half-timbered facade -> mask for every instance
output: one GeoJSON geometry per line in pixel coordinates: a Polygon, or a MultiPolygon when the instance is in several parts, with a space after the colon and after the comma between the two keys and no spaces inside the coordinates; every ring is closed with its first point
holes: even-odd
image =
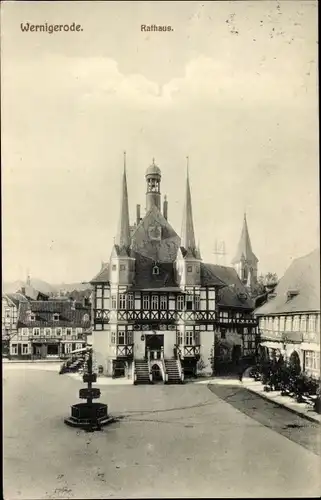
{"type": "MultiPolygon", "coordinates": [[[[218,293],[228,285],[215,271],[215,267],[202,262],[200,251],[195,242],[190,185],[187,173],[185,203],[181,236],[177,234],[168,221],[168,203],[166,197],[161,212],[161,171],[154,161],[146,173],[146,215],[140,218],[140,205],[137,206],[137,216],[135,224],[131,226],[129,222],[127,183],[125,167],[123,175],[120,218],[118,233],[113,246],[109,262],[104,264],[91,283],[93,287],[92,313],[93,323],[93,345],[100,370],[107,375],[121,375],[135,378],[143,375],[144,370],[152,377],[153,369],[159,369],[165,382],[175,372],[181,379],[183,373],[211,375],[213,371],[215,330],[220,324],[217,320],[218,293]]],[[[247,292],[232,268],[238,289],[231,293],[247,292]]],[[[242,311],[247,310],[249,315],[253,309],[252,304],[243,304],[242,311]]]]}
{"type": "Polygon", "coordinates": [[[65,300],[25,300],[20,303],[17,318],[17,327],[15,332],[10,336],[9,355],[10,359],[46,359],[54,358],[61,359],[69,356],[70,351],[82,348],[86,345],[87,332],[89,331],[91,322],[90,316],[91,308],[75,301],[65,300]]]}
{"type": "Polygon", "coordinates": [[[2,352],[3,356],[7,356],[10,351],[10,342],[11,338],[17,334],[17,328],[20,302],[27,302],[27,299],[20,293],[11,293],[9,294],[4,294],[2,297],[2,352]]]}
{"type": "Polygon", "coordinates": [[[320,378],[320,253],[318,249],[313,252],[301,258],[294,260],[278,284],[266,303],[255,310],[255,314],[258,319],[262,347],[266,349],[269,356],[273,357],[282,354],[284,358],[288,359],[292,356],[297,356],[300,361],[301,368],[308,374],[320,378]]]}

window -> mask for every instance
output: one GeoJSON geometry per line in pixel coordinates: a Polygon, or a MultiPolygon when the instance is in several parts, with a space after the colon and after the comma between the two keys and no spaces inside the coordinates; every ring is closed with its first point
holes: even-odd
{"type": "Polygon", "coordinates": [[[76,327],[76,334],[82,334],[83,330],[83,329],[78,327],[77,329],[76,327]]]}
{"type": "Polygon", "coordinates": [[[17,344],[11,344],[10,348],[11,352],[12,355],[16,355],[18,352],[17,344]]]}
{"type": "Polygon", "coordinates": [[[56,328],[56,335],[57,337],[61,337],[62,333],[62,329],[60,328],[56,328]]]}
{"type": "Polygon", "coordinates": [[[195,310],[199,310],[200,308],[200,297],[201,296],[197,295],[195,297],[195,310]]]}
{"type": "Polygon", "coordinates": [[[149,301],[150,297],[147,295],[143,295],[143,309],[149,309],[150,307],[150,299],[149,301]]]}
{"type": "Polygon", "coordinates": [[[128,309],[132,310],[134,307],[134,301],[133,294],[131,293],[129,293],[127,297],[128,297],[128,309]]]}
{"type": "Polygon", "coordinates": [[[310,315],[308,321],[308,331],[311,332],[315,332],[316,330],[316,316],[312,315],[310,315]]]}
{"type": "Polygon", "coordinates": [[[30,316],[30,321],[35,321],[36,318],[35,314],[32,313],[30,316]]]}
{"type": "Polygon", "coordinates": [[[193,346],[193,332],[186,332],[185,335],[185,345],[191,346],[192,344],[193,346]]]}
{"type": "Polygon", "coordinates": [[[126,294],[119,294],[119,309],[125,310],[126,308],[126,294]]]}
{"type": "Polygon", "coordinates": [[[22,334],[23,336],[27,336],[29,332],[28,328],[22,328],[22,334]]]}
{"type": "Polygon", "coordinates": [[[304,360],[305,370],[319,370],[320,364],[320,353],[315,351],[305,351],[304,356],[304,360]]]}
{"type": "Polygon", "coordinates": [[[151,304],[151,309],[156,310],[154,309],[158,309],[159,305],[159,297],[156,295],[152,295],[151,304]]]}
{"type": "Polygon", "coordinates": [[[127,334],[127,338],[128,344],[132,344],[133,342],[133,333],[132,331],[128,331],[127,334]]]}
{"type": "Polygon", "coordinates": [[[33,335],[36,336],[40,336],[40,329],[38,328],[33,328],[33,335]]]}
{"type": "Polygon", "coordinates": [[[193,308],[193,296],[192,294],[188,294],[186,297],[186,309],[188,310],[192,310],[193,308]]]}
{"type": "Polygon", "coordinates": [[[120,271],[125,271],[126,270],[126,266],[124,264],[120,264],[120,271]]]}
{"type": "Polygon", "coordinates": [[[152,274],[155,275],[159,275],[160,271],[158,266],[154,266],[153,269],[152,274]]]}
{"type": "Polygon", "coordinates": [[[72,335],[72,328],[66,328],[66,335],[68,336],[72,335]]]}
{"type": "Polygon", "coordinates": [[[116,264],[113,264],[112,266],[112,270],[115,271],[117,270],[117,268],[116,264]]]}
{"type": "Polygon", "coordinates": [[[293,331],[298,332],[300,329],[300,317],[301,316],[295,315],[293,319],[293,331]]]}
{"type": "Polygon", "coordinates": [[[65,346],[65,353],[67,354],[71,352],[72,348],[72,344],[70,343],[66,343],[65,346]]]}
{"type": "Polygon", "coordinates": [[[28,344],[22,344],[22,354],[28,354],[29,352],[29,348],[28,344]]]}
{"type": "Polygon", "coordinates": [[[178,345],[182,345],[183,343],[183,336],[181,331],[178,331],[177,334],[177,343],[178,345]]]}
{"type": "Polygon", "coordinates": [[[177,310],[183,310],[184,308],[184,296],[182,295],[178,295],[177,300],[177,310]]]}
{"type": "Polygon", "coordinates": [[[112,295],[111,298],[111,308],[113,309],[117,309],[117,300],[116,295],[112,295]]]}
{"type": "Polygon", "coordinates": [[[123,331],[119,331],[118,334],[118,344],[120,345],[124,345],[125,343],[125,332],[123,331]]]}
{"type": "Polygon", "coordinates": [[[57,313],[56,312],[53,316],[53,320],[55,321],[59,321],[59,314],[57,313]]]}
{"type": "Polygon", "coordinates": [[[82,343],[76,343],[76,349],[81,349],[83,345],[82,343]]]}
{"type": "Polygon", "coordinates": [[[301,332],[305,333],[307,328],[307,317],[308,316],[304,315],[302,316],[301,317],[301,332]]]}
{"type": "Polygon", "coordinates": [[[6,309],[5,312],[5,316],[6,318],[10,318],[10,309],[6,309]]]}
{"type": "Polygon", "coordinates": [[[45,336],[50,336],[51,334],[51,328],[45,328],[44,333],[45,336]]]}
{"type": "Polygon", "coordinates": [[[291,316],[287,316],[285,319],[285,331],[288,332],[292,331],[292,318],[291,316]]]}
{"type": "Polygon", "coordinates": [[[189,273],[193,271],[193,267],[191,266],[187,266],[187,272],[189,273]]]}
{"type": "Polygon", "coordinates": [[[113,331],[111,333],[111,344],[115,344],[116,342],[116,333],[117,332],[113,331]]]}
{"type": "Polygon", "coordinates": [[[167,296],[165,295],[161,295],[160,298],[160,309],[162,310],[166,310],[167,308],[167,296]]]}

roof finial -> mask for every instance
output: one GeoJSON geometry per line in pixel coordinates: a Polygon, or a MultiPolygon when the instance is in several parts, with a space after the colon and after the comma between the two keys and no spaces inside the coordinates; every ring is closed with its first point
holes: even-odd
{"type": "Polygon", "coordinates": [[[155,165],[155,158],[153,156],[152,160],[152,164],[155,165]]]}
{"type": "Polygon", "coordinates": [[[187,178],[189,178],[189,156],[186,156],[187,166],[186,164],[187,172],[187,178]]]}
{"type": "Polygon", "coordinates": [[[124,151],[124,172],[126,172],[126,151],[124,151]]]}

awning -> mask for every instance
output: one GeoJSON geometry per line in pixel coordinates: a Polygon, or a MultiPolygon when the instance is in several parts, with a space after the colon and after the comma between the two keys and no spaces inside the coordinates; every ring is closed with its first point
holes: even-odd
{"type": "Polygon", "coordinates": [[[312,343],[302,343],[301,342],[300,347],[302,350],[315,351],[320,352],[320,344],[312,343]]]}
{"type": "Polygon", "coordinates": [[[262,342],[259,344],[263,347],[267,347],[267,348],[283,350],[283,343],[281,342],[276,342],[264,341],[266,342],[262,342]]]}

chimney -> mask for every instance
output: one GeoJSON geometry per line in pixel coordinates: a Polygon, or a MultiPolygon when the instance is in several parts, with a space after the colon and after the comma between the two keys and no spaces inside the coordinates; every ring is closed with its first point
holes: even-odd
{"type": "Polygon", "coordinates": [[[137,204],[136,207],[136,223],[138,227],[139,224],[141,219],[140,214],[140,208],[141,208],[140,204],[137,204]]]}
{"type": "Polygon", "coordinates": [[[26,293],[26,289],[24,285],[22,288],[21,286],[21,291],[22,295],[24,295],[25,297],[26,293]]]}
{"type": "Polygon", "coordinates": [[[71,310],[75,310],[76,308],[76,300],[72,300],[71,306],[71,310]]]}
{"type": "Polygon", "coordinates": [[[167,197],[165,194],[164,198],[163,207],[163,215],[166,220],[168,219],[168,204],[167,197]]]}

